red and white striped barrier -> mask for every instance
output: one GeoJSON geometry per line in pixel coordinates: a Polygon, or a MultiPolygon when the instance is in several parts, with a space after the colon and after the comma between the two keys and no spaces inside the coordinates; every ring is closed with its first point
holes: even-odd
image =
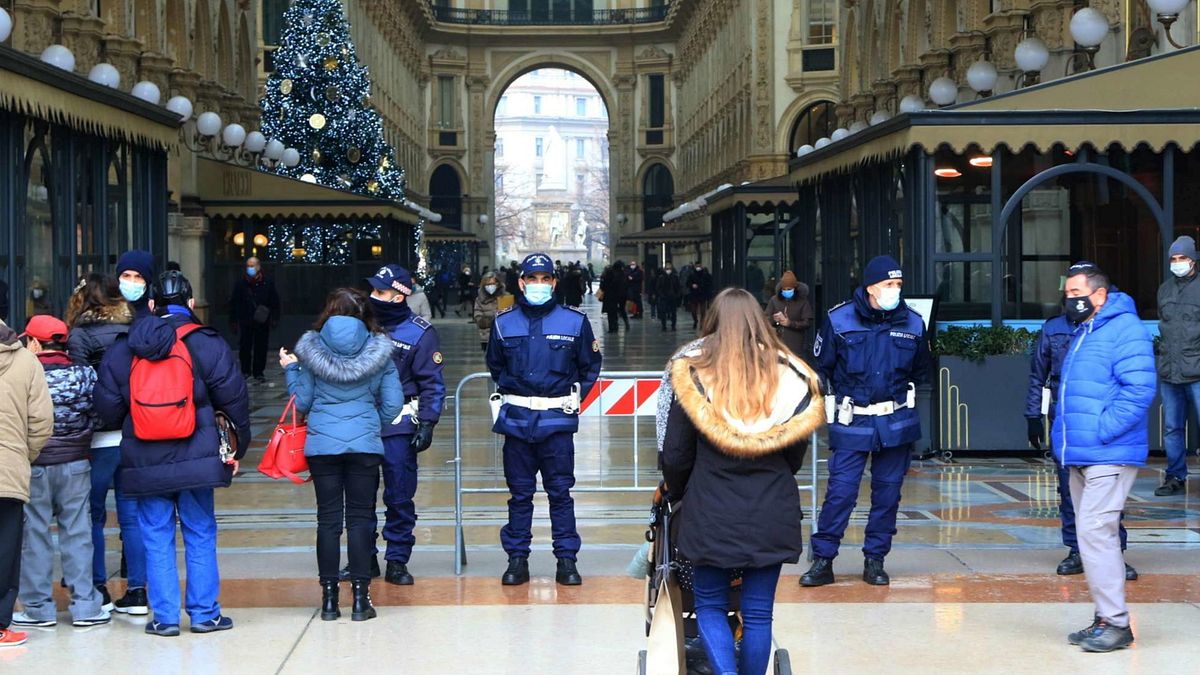
{"type": "Polygon", "coordinates": [[[657,395],[661,385],[661,379],[600,379],[582,403],[580,416],[585,417],[618,416],[654,416],[657,411],[657,395]]]}

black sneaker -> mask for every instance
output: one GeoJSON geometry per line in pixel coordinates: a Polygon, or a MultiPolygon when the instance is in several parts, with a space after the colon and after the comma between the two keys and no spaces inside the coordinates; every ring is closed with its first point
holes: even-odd
{"type": "Polygon", "coordinates": [[[1160,487],[1155,490],[1154,494],[1161,497],[1166,496],[1172,496],[1186,492],[1186,483],[1182,480],[1176,477],[1168,476],[1160,487]]]}
{"type": "Polygon", "coordinates": [[[1101,623],[1101,619],[1097,616],[1094,616],[1093,621],[1089,626],[1080,630],[1070,633],[1067,637],[1069,644],[1078,645],[1093,634],[1101,623]]]}
{"type": "Polygon", "coordinates": [[[574,586],[582,585],[582,579],[577,569],[576,561],[565,558],[559,558],[557,562],[556,581],[559,585],[574,586]]]}
{"type": "Polygon", "coordinates": [[[115,612],[126,614],[140,616],[149,614],[149,610],[147,598],[147,593],[145,588],[134,588],[126,591],[123,597],[114,602],[115,612]]]}
{"type": "Polygon", "coordinates": [[[387,571],[384,580],[388,583],[395,585],[414,585],[414,579],[407,569],[406,564],[396,561],[387,561],[387,571]]]}
{"type": "Polygon", "coordinates": [[[884,560],[869,558],[864,559],[864,569],[862,577],[865,582],[871,585],[882,586],[890,585],[890,578],[884,568],[884,560]]]}
{"type": "Polygon", "coordinates": [[[233,628],[233,621],[228,617],[222,616],[218,616],[213,619],[199,623],[193,623],[190,627],[190,631],[193,633],[205,634],[215,632],[229,630],[233,628]]]}
{"type": "Polygon", "coordinates": [[[1101,620],[1093,631],[1079,643],[1083,650],[1089,652],[1103,653],[1125,648],[1131,645],[1134,641],[1134,637],[1130,627],[1116,627],[1101,620]]]}
{"type": "Polygon", "coordinates": [[[108,590],[105,584],[96,584],[95,588],[100,594],[102,599],[101,603],[102,609],[108,612],[114,611],[115,607],[108,590]]]}
{"type": "Polygon", "coordinates": [[[1056,574],[1064,576],[1083,574],[1084,570],[1083,565],[1080,555],[1077,551],[1071,551],[1068,556],[1061,561],[1056,570],[1056,574]]]}
{"type": "Polygon", "coordinates": [[[164,637],[174,637],[180,635],[180,626],[177,624],[169,624],[157,622],[152,620],[146,624],[144,631],[146,634],[164,637]]]}
{"type": "Polygon", "coordinates": [[[1125,563],[1125,577],[1126,581],[1134,581],[1138,580],[1139,576],[1137,570],[1127,563],[1125,563]]]}
{"type": "Polygon", "coordinates": [[[800,585],[806,587],[814,587],[832,584],[835,580],[832,568],[832,559],[815,556],[812,564],[810,568],[800,579],[800,585]]]}
{"type": "MultiPolygon", "coordinates": [[[[382,575],[377,556],[373,555],[371,558],[370,568],[371,578],[378,578],[382,575]]],[[[339,572],[339,581],[350,581],[349,565],[345,566],[339,572]]]]}
{"type": "Polygon", "coordinates": [[[510,556],[508,568],[502,576],[502,585],[521,585],[529,582],[529,576],[528,561],[526,557],[520,556],[510,556]]]}

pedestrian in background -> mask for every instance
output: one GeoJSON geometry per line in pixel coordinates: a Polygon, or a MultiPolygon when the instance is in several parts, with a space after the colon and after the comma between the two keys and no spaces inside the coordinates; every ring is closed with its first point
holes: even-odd
{"type": "Polygon", "coordinates": [[[682,300],[683,292],[683,287],[679,277],[675,272],[673,264],[668,262],[659,276],[656,285],[656,297],[658,304],[657,315],[661,323],[663,332],[668,330],[667,326],[669,321],[671,331],[676,331],[677,319],[677,312],[682,300]]]}
{"type": "Polygon", "coordinates": [[[280,299],[273,280],[266,276],[257,257],[247,258],[244,272],[234,285],[230,301],[230,318],[233,332],[240,335],[239,354],[242,374],[247,379],[253,378],[259,385],[267,382],[264,377],[270,331],[277,326],[280,316],[280,299]]]}
{"type": "Polygon", "coordinates": [[[1068,641],[1092,652],[1105,652],[1129,646],[1134,641],[1125,594],[1126,571],[1118,534],[1121,514],[1138,472],[1148,457],[1148,410],[1157,392],[1152,340],[1142,324],[1131,296],[1111,289],[1108,276],[1093,263],[1074,264],[1067,272],[1065,312],[1079,326],[1065,358],[1051,444],[1058,461],[1070,471],[1070,493],[1076,510],[1078,544],[1095,610],[1092,625],[1068,635],[1068,641]]]}
{"type": "Polygon", "coordinates": [[[645,276],[643,271],[636,261],[631,261],[626,270],[627,302],[632,303],[632,310],[630,313],[630,318],[641,319],[643,312],[643,304],[642,297],[643,293],[645,276]]]}
{"type": "Polygon", "coordinates": [[[1154,491],[1156,496],[1172,496],[1186,493],[1188,446],[1186,429],[1190,413],[1200,416],[1200,283],[1196,283],[1197,275],[1196,262],[1197,258],[1196,243],[1191,236],[1180,236],[1170,247],[1170,270],[1173,277],[1163,282],[1157,293],[1160,339],[1157,349],[1157,369],[1163,406],[1164,444],[1167,457],[1166,475],[1162,485],[1154,491]]]}
{"type": "Polygon", "coordinates": [[[469,313],[472,306],[477,291],[476,280],[469,265],[464,265],[460,273],[457,278],[458,291],[459,295],[458,300],[458,306],[455,312],[457,316],[468,315],[468,321],[474,322],[469,313]]]}
{"type": "Polygon", "coordinates": [[[757,299],[743,289],[727,289],[717,296],[705,321],[700,345],[671,362],[670,380],[674,395],[667,417],[663,445],[662,464],[668,495],[685,503],[678,513],[674,543],[680,555],[694,564],[695,611],[700,634],[714,672],[759,675],[766,673],[771,654],[774,598],[782,563],[798,563],[802,551],[801,506],[793,475],[801,468],[810,435],[822,424],[823,410],[816,375],[804,361],[788,351],[763,316],[757,299]],[[739,659],[728,619],[728,597],[732,573],[742,571],[740,611],[743,629],[739,659]]]}
{"type": "Polygon", "coordinates": [[[13,330],[0,320],[0,399],[7,403],[0,407],[0,648],[18,646],[27,642],[27,633],[11,629],[14,607],[20,590],[25,508],[30,499],[31,466],[52,434],[54,425],[54,408],[44,371],[37,358],[23,346],[13,330]]]}
{"type": "MultiPolygon", "coordinates": [[[[145,550],[138,522],[137,500],[125,494],[115,479],[121,456],[120,446],[122,438],[120,425],[99,422],[91,438],[91,496],[90,501],[93,553],[92,569],[93,581],[104,600],[104,605],[119,612],[140,615],[148,614],[146,590],[145,550]],[[108,577],[105,555],[105,530],[108,515],[107,496],[110,489],[115,491],[117,516],[127,581],[125,595],[113,602],[106,585],[108,577]]],[[[104,355],[117,340],[126,338],[133,316],[131,307],[121,296],[115,279],[92,273],[81,284],[68,301],[66,323],[71,327],[68,342],[68,350],[72,360],[89,366],[98,372],[104,355]]]]}
{"type": "Polygon", "coordinates": [[[69,609],[74,627],[87,627],[110,623],[110,611],[92,580],[92,549],[89,502],[91,487],[89,455],[95,420],[93,401],[96,375],[92,367],[72,362],[67,352],[69,330],[63,321],[48,315],[31,317],[24,333],[29,351],[35,355],[43,368],[54,409],[53,433],[34,462],[31,471],[30,497],[25,509],[24,542],[21,555],[21,580],[19,598],[23,610],[12,617],[14,625],[47,628],[57,624],[57,608],[53,593],[55,578],[55,542],[50,529],[55,526],[62,578],[70,594],[69,609]]]}
{"type": "Polygon", "coordinates": [[[693,320],[693,329],[696,329],[703,320],[709,303],[712,297],[713,287],[713,278],[706,268],[697,260],[688,276],[686,290],[686,301],[693,320]]]}
{"type": "Polygon", "coordinates": [[[488,342],[497,313],[512,306],[514,301],[512,294],[508,293],[505,286],[494,273],[481,278],[481,284],[474,304],[473,317],[479,332],[481,350],[486,352],[488,342]]]}
{"type": "Polygon", "coordinates": [[[775,328],[783,342],[792,353],[806,359],[811,353],[811,341],[809,337],[814,318],[814,311],[809,299],[809,287],[798,281],[792,271],[786,271],[767,302],[766,315],[775,328]]]}
{"type": "Polygon", "coordinates": [[[345,288],[332,291],[313,329],[302,336],[295,346],[295,355],[281,348],[279,364],[285,371],[289,394],[294,396],[297,411],[308,416],[308,433],[305,448],[317,502],[317,555],[319,579],[323,590],[321,614],[325,621],[340,617],[338,585],[340,560],[340,540],[344,524],[348,539],[347,550],[353,597],[352,621],[364,621],[377,616],[369,596],[375,530],[377,526],[376,500],[385,448],[380,433],[404,408],[403,390],[392,358],[393,342],[381,329],[365,294],[345,288]]]}
{"type": "Polygon", "coordinates": [[[608,322],[607,334],[615,334],[618,330],[618,322],[623,321],[627,332],[629,328],[629,318],[626,311],[627,293],[627,278],[624,264],[618,260],[603,274],[600,284],[600,291],[603,297],[602,302],[602,312],[607,314],[608,322]]]}

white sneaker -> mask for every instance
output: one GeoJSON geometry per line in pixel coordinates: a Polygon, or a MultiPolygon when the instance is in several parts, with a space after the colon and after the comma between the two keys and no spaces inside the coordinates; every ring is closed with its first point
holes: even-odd
{"type": "Polygon", "coordinates": [[[38,620],[30,617],[25,611],[15,612],[12,616],[12,625],[30,627],[47,628],[56,626],[57,621],[55,619],[47,620],[38,620]]]}
{"type": "Polygon", "coordinates": [[[76,627],[88,627],[107,624],[111,621],[111,612],[102,608],[99,614],[93,617],[85,618],[81,618],[73,620],[72,625],[76,627]]]}

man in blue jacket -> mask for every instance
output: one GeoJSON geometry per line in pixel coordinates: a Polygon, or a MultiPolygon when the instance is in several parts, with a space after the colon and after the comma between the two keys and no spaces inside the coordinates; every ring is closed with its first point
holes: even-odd
{"type": "Polygon", "coordinates": [[[385,581],[397,585],[412,585],[414,580],[407,567],[415,541],[413,531],[417,518],[414,501],[418,477],[417,454],[428,449],[432,442],[434,427],[440,419],[445,397],[442,356],[438,334],[429,322],[411,311],[406,299],[413,294],[413,280],[409,271],[398,265],[386,265],[367,281],[372,289],[370,301],[379,323],[389,335],[394,346],[392,354],[404,392],[404,409],[382,432],[385,451],[383,470],[386,517],[383,535],[387,543],[385,581]]]}
{"type": "Polygon", "coordinates": [[[169,357],[180,326],[199,323],[193,315],[192,288],[182,273],[171,271],[158,278],[157,295],[147,303],[148,313],[135,319],[127,339],[115,342],[101,361],[94,397],[96,412],[106,424],[122,426],[121,461],[117,478],[125,494],[137,498],[139,522],[146,550],[148,595],[153,618],[144,628],[147,634],[170,637],[180,634],[180,586],[176,560],[176,521],[180,521],[186,550],[187,578],[187,608],[194,634],[232,629],[232,619],[223,616],[218,599],[220,583],[217,559],[214,487],[228,487],[251,440],[247,388],[231,350],[217,331],[207,327],[198,328],[182,339],[192,359],[195,428],[191,435],[183,439],[150,441],[137,438],[130,410],[130,380],[134,357],[157,362],[169,357]],[[225,413],[235,429],[237,449],[234,459],[226,463],[218,453],[219,441],[215,412],[225,413]]]}
{"type": "Polygon", "coordinates": [[[510,562],[501,582],[505,585],[517,585],[529,582],[528,557],[530,552],[533,503],[539,473],[549,501],[554,553],[557,560],[556,582],[566,586],[583,583],[575,563],[580,546],[570,489],[574,484],[574,434],[577,430],[580,405],[597,381],[601,367],[600,349],[585,313],[553,303],[556,282],[552,260],[543,253],[533,253],[523,260],[519,304],[496,315],[486,353],[487,364],[499,392],[493,400],[495,423],[492,431],[505,435],[503,451],[505,477],[510,492],[508,524],[501,530],[501,540],[510,562]]]}
{"type": "Polygon", "coordinates": [[[1093,624],[1068,636],[1068,641],[1092,652],[1105,652],[1129,646],[1134,641],[1125,596],[1125,570],[1118,531],[1121,513],[1140,467],[1144,466],[1148,453],[1148,410],[1156,392],[1156,372],[1151,338],[1139,319],[1132,297],[1109,288],[1108,278],[1095,264],[1077,264],[1067,272],[1065,310],[1067,318],[1078,325],[1064,361],[1052,434],[1052,448],[1059,463],[1068,469],[1071,495],[1076,510],[1078,544],[1089,589],[1096,605],[1093,624]]]}
{"type": "MultiPolygon", "coordinates": [[[[1027,420],[1028,440],[1034,448],[1041,449],[1045,439],[1044,417],[1048,416],[1052,427],[1055,419],[1055,407],[1063,363],[1076,327],[1063,313],[1044,322],[1031,359],[1031,368],[1025,414],[1027,420]]],[[[1068,556],[1061,561],[1056,570],[1058,575],[1076,575],[1084,572],[1076,535],[1076,516],[1069,489],[1069,471],[1056,461],[1062,542],[1068,549],[1068,556]]],[[[1133,566],[1125,565],[1126,580],[1135,580],[1139,577],[1133,566]]],[[[1122,523],[1119,528],[1122,551],[1127,547],[1127,533],[1122,523]]]]}

